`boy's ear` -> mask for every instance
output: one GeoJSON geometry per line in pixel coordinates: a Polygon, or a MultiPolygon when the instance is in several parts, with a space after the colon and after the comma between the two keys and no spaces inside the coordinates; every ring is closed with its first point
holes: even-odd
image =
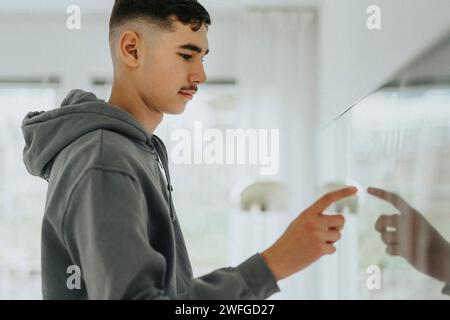
{"type": "Polygon", "coordinates": [[[121,36],[118,44],[119,48],[119,57],[123,62],[123,63],[132,68],[135,68],[139,66],[140,46],[141,42],[139,36],[136,32],[132,31],[125,31],[121,36]]]}

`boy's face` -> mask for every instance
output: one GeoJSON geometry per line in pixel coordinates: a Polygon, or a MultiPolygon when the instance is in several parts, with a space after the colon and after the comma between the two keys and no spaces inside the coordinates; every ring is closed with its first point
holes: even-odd
{"type": "Polygon", "coordinates": [[[179,114],[183,112],[187,102],[191,100],[198,88],[197,86],[206,81],[206,76],[203,65],[203,57],[209,51],[208,47],[207,30],[204,24],[198,31],[192,31],[191,26],[176,21],[173,23],[174,31],[163,31],[151,41],[144,41],[143,46],[142,59],[136,71],[135,76],[136,85],[141,96],[147,104],[163,113],[170,114],[179,114]]]}

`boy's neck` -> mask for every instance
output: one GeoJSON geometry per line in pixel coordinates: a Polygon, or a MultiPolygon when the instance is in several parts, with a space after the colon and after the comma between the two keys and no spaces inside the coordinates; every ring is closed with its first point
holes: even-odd
{"type": "Polygon", "coordinates": [[[113,84],[110,98],[108,102],[113,105],[118,107],[129,113],[152,135],[163,118],[163,113],[146,104],[144,100],[139,95],[137,91],[133,87],[128,88],[115,82],[113,84]]]}

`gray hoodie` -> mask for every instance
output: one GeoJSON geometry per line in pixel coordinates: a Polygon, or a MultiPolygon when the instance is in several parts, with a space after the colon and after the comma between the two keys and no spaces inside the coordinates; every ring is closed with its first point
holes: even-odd
{"type": "Polygon", "coordinates": [[[26,144],[23,152],[24,162],[29,173],[49,181],[42,227],[42,290],[44,299],[264,299],[279,291],[275,278],[260,254],[256,253],[238,266],[222,268],[198,278],[193,278],[190,261],[171,196],[172,189],[168,167],[167,151],[162,141],[142,127],[131,114],[98,98],[94,94],[73,89],[57,110],[28,113],[21,124],[26,144]]]}

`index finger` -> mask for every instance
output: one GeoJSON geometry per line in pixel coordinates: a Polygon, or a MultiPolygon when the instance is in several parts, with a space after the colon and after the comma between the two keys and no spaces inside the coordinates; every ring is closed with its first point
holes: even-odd
{"type": "Polygon", "coordinates": [[[310,207],[309,209],[319,213],[323,212],[325,209],[333,203],[337,201],[355,194],[358,191],[356,187],[349,187],[342,189],[328,193],[323,196],[310,207]]]}
{"type": "Polygon", "coordinates": [[[367,190],[369,194],[384,200],[392,204],[395,208],[399,210],[400,212],[405,213],[412,210],[412,209],[409,205],[403,198],[396,194],[382,189],[371,187],[370,186],[367,190]]]}

